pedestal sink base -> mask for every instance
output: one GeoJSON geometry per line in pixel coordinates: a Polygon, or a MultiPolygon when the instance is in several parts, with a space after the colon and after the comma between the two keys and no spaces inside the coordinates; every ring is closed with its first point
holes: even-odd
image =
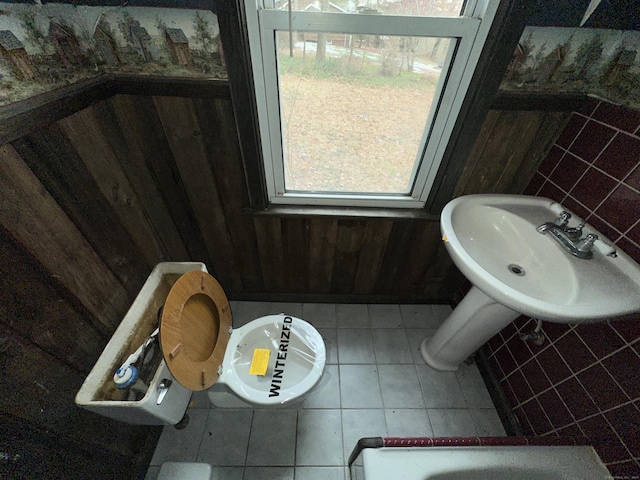
{"type": "Polygon", "coordinates": [[[432,337],[424,338],[420,348],[422,357],[428,365],[435,369],[445,371],[456,371],[461,363],[492,337],[518,317],[519,313],[493,300],[476,287],[474,285],[469,292],[435,333],[432,337]]]}

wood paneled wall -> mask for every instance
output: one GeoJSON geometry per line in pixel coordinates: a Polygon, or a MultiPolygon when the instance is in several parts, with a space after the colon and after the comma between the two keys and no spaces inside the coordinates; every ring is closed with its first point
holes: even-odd
{"type": "MultiPolygon", "coordinates": [[[[86,373],[90,370],[154,265],[162,261],[203,261],[232,298],[320,301],[410,302],[419,301],[450,302],[464,281],[452,264],[442,244],[437,220],[298,215],[294,216],[258,215],[249,210],[249,196],[230,95],[198,97],[191,92],[189,97],[115,95],[48,124],[20,126],[25,131],[0,147],[0,365],[5,380],[0,383],[0,412],[5,422],[57,436],[82,455],[112,458],[111,467],[96,460],[98,469],[128,471],[144,452],[143,441],[156,438],[159,429],[123,425],[76,408],[72,401],[86,373]]],[[[567,118],[563,113],[492,111],[458,184],[457,193],[496,192],[520,193],[567,118]]]]}

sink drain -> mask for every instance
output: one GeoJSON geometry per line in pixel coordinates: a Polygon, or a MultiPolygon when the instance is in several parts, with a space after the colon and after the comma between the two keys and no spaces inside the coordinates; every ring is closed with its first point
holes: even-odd
{"type": "Polygon", "coordinates": [[[509,264],[508,267],[509,271],[514,274],[518,276],[525,276],[526,272],[524,268],[516,264],[509,264]]]}

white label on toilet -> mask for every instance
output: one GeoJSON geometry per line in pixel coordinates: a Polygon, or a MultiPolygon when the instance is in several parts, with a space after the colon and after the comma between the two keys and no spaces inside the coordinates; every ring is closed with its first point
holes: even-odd
{"type": "Polygon", "coordinates": [[[279,396],[285,370],[287,356],[290,339],[291,330],[291,326],[293,319],[289,316],[285,316],[283,321],[279,345],[276,356],[276,360],[271,382],[269,397],[274,397],[279,396]]]}

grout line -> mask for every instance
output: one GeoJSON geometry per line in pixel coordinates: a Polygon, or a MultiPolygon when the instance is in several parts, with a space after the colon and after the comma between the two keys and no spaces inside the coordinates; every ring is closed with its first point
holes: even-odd
{"type": "MultiPolygon", "coordinates": [[[[572,113],[584,118],[587,119],[587,124],[589,120],[593,122],[607,127],[614,130],[618,133],[624,133],[634,137],[640,138],[640,125],[636,130],[632,132],[627,131],[613,125],[607,123],[603,121],[593,118],[593,116],[587,116],[579,112],[572,112],[572,113]]],[[[596,108],[593,113],[598,109],[596,108]]]]}

